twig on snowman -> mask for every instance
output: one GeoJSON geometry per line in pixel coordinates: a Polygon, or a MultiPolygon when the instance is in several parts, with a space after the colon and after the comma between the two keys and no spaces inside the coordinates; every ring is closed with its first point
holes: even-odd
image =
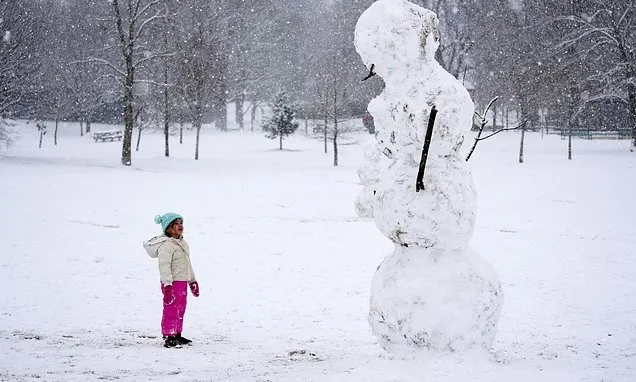
{"type": "Polygon", "coordinates": [[[373,71],[374,67],[374,63],[373,65],[372,63],[369,72],[369,74],[360,81],[364,81],[372,77],[377,74],[373,71]]]}
{"type": "Polygon", "coordinates": [[[432,137],[433,128],[437,112],[437,110],[433,104],[430,114],[426,133],[418,172],[416,182],[416,193],[424,189],[423,178],[427,159],[431,141],[432,137]]]}
{"type": "Polygon", "coordinates": [[[480,137],[487,123],[486,116],[490,108],[495,101],[498,100],[499,96],[495,96],[489,103],[484,111],[481,115],[476,112],[475,111],[475,115],[480,119],[480,126],[474,143],[472,147],[465,160],[468,161],[472,155],[479,141],[487,139],[503,131],[515,130],[525,126],[528,121],[526,120],[522,123],[514,127],[510,128],[504,128],[497,130],[486,136],[480,137]]]}

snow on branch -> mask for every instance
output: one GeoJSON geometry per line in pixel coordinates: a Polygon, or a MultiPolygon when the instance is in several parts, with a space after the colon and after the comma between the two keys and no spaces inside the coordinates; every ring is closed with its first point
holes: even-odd
{"type": "MultiPolygon", "coordinates": [[[[147,26],[157,20],[166,19],[167,19],[167,11],[165,12],[161,12],[161,10],[157,10],[157,12],[152,16],[144,20],[143,21],[136,32],[135,37],[134,35],[134,40],[138,40],[147,26]]],[[[154,3],[148,5],[148,6],[156,4],[156,2],[152,2],[154,3]]],[[[145,9],[139,15],[141,16],[145,10],[145,9]]]]}
{"type": "Polygon", "coordinates": [[[105,65],[110,68],[124,78],[126,74],[119,68],[112,63],[107,60],[95,57],[85,59],[71,62],[71,64],[77,64],[96,63],[100,64],[105,65]]]}
{"type": "Polygon", "coordinates": [[[148,61],[151,61],[158,58],[163,58],[174,57],[176,54],[173,52],[162,52],[158,53],[149,55],[148,56],[137,60],[135,64],[138,67],[148,61]]]}

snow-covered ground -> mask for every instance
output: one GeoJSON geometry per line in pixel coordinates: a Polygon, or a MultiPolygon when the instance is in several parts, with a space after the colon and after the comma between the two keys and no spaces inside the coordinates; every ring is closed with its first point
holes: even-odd
{"type": "MultiPolygon", "coordinates": [[[[360,189],[356,170],[362,159],[361,143],[340,146],[340,167],[333,167],[331,153],[324,155],[322,142],[299,134],[284,141],[285,151],[259,134],[203,131],[199,161],[194,161],[193,135],[188,131],[182,145],[173,137],[170,158],[163,157],[162,135],[145,135],[131,167],[120,166],[121,143],[96,143],[89,137],[80,137],[78,124],[66,124],[61,128],[58,146],[53,146],[51,128],[40,150],[34,124],[16,126],[20,137],[10,149],[0,151],[0,270],[0,337],[5,353],[0,359],[0,380],[15,381],[159,380],[184,381],[632,381],[636,380],[636,219],[636,154],[627,149],[630,142],[574,140],[574,160],[567,161],[566,142],[557,136],[531,133],[526,136],[525,164],[517,163],[519,133],[501,134],[479,144],[471,162],[479,193],[478,225],[471,245],[498,270],[506,296],[494,349],[490,355],[394,357],[383,352],[371,334],[367,319],[370,281],[380,261],[394,248],[370,220],[357,218],[352,205],[360,189]],[[180,349],[163,349],[160,334],[161,298],[156,261],[147,256],[140,243],[158,232],[154,214],[176,211],[185,217],[185,231],[201,290],[200,299],[190,297],[183,334],[194,340],[194,345],[180,349]]],[[[349,141],[368,139],[361,133],[349,141]]]]}

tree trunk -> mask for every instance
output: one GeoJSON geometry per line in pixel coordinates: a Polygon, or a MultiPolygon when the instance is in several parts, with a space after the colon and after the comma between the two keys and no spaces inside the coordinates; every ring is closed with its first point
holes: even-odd
{"type": "Polygon", "coordinates": [[[306,117],[304,120],[305,132],[305,134],[308,135],[308,120],[306,117]]]}
{"type": "Polygon", "coordinates": [[[338,166],[338,148],[337,144],[338,132],[337,123],[334,129],[333,144],[333,164],[334,166],[338,166]]]}
{"type": "Polygon", "coordinates": [[[506,129],[509,128],[509,109],[507,106],[505,109],[505,127],[506,129]]]}
{"type": "Polygon", "coordinates": [[[520,146],[519,159],[519,163],[523,163],[524,161],[523,157],[524,155],[524,146],[525,130],[525,126],[526,125],[522,126],[521,135],[520,146]]]}
{"type": "Polygon", "coordinates": [[[169,113],[168,90],[168,70],[167,65],[164,61],[164,95],[164,127],[165,149],[165,157],[170,157],[169,150],[169,127],[170,117],[169,113]]]}
{"type": "MultiPolygon", "coordinates": [[[[528,102],[522,90],[519,97],[521,112],[520,111],[522,121],[528,121],[528,102]]],[[[523,124],[521,128],[520,150],[519,155],[519,163],[524,163],[524,142],[525,136],[526,124],[523,124]]]]}
{"type": "Polygon", "coordinates": [[[575,127],[578,128],[577,117],[577,112],[579,107],[579,103],[581,102],[579,86],[577,84],[575,80],[570,80],[569,85],[569,91],[570,97],[567,97],[568,101],[568,112],[569,118],[567,119],[568,137],[568,160],[572,160],[572,134],[575,127]]]}
{"type": "Polygon", "coordinates": [[[223,131],[227,131],[228,128],[227,123],[227,105],[226,101],[224,97],[219,97],[216,101],[215,99],[216,104],[214,108],[215,114],[215,125],[218,130],[223,131]]]}
{"type": "Polygon", "coordinates": [[[256,101],[254,101],[252,102],[251,115],[251,131],[254,132],[254,128],[256,115],[256,111],[257,105],[256,101]]]}
{"type": "Polygon", "coordinates": [[[628,85],[628,90],[629,108],[630,116],[629,120],[631,121],[632,129],[632,146],[631,151],[636,150],[636,85],[633,84],[628,85]]]}
{"type": "Polygon", "coordinates": [[[90,133],[91,129],[91,125],[90,120],[86,120],[86,128],[85,132],[88,133],[90,133]]]}
{"type": "Polygon", "coordinates": [[[282,132],[279,131],[279,148],[282,152],[283,148],[283,136],[282,132]]]}
{"type": "Polygon", "coordinates": [[[333,148],[334,166],[338,166],[338,152],[337,143],[338,131],[337,108],[337,81],[334,77],[333,103],[333,113],[334,127],[333,144],[333,148]]]}
{"type": "Polygon", "coordinates": [[[132,68],[132,57],[126,59],[127,61],[128,70],[124,90],[124,134],[122,146],[122,152],[121,161],[123,165],[128,166],[132,165],[131,158],[131,152],[132,134],[134,123],[133,103],[134,99],[133,91],[134,75],[134,71],[132,68]]]}
{"type": "Polygon", "coordinates": [[[200,121],[195,121],[194,123],[196,131],[195,150],[195,160],[198,160],[199,158],[199,151],[200,135],[201,125],[200,121]]]}
{"type": "Polygon", "coordinates": [[[238,125],[240,130],[243,131],[244,129],[244,120],[243,115],[244,117],[243,109],[245,98],[245,96],[242,91],[236,98],[235,101],[235,121],[236,121],[238,125]]]}
{"type": "Polygon", "coordinates": [[[164,143],[165,149],[164,154],[165,158],[170,156],[169,149],[169,123],[168,119],[166,115],[164,115],[164,143]]]}
{"type": "Polygon", "coordinates": [[[201,108],[197,102],[197,106],[195,106],[195,112],[193,124],[196,130],[195,153],[195,160],[199,160],[199,153],[200,133],[202,125],[202,115],[201,108]]]}
{"type": "Polygon", "coordinates": [[[56,147],[57,143],[57,138],[58,128],[59,120],[56,116],[55,122],[54,139],[54,144],[56,147]]]}
{"type": "Polygon", "coordinates": [[[325,116],[325,123],[323,131],[324,149],[324,153],[328,153],[328,138],[327,134],[328,126],[327,118],[325,116]]]}
{"type": "Polygon", "coordinates": [[[180,135],[179,143],[182,144],[183,144],[183,122],[180,122],[180,133],[179,137],[180,135]]]}
{"type": "Polygon", "coordinates": [[[142,130],[141,126],[139,126],[138,129],[138,134],[136,146],[136,150],[138,153],[140,145],[140,141],[142,130]]]}
{"type": "Polygon", "coordinates": [[[324,149],[324,153],[328,153],[328,139],[327,134],[328,126],[329,112],[328,108],[329,94],[328,87],[325,91],[324,100],[321,106],[323,108],[324,116],[324,127],[323,131],[324,149]]]}
{"type": "Polygon", "coordinates": [[[41,149],[42,145],[43,138],[44,132],[44,128],[42,128],[44,127],[40,128],[40,131],[39,144],[38,148],[41,149]]]}
{"type": "MultiPolygon", "coordinates": [[[[80,136],[84,136],[83,120],[80,120],[80,136]]],[[[88,133],[88,129],[86,132],[88,133]]]]}
{"type": "Polygon", "coordinates": [[[497,108],[494,104],[492,107],[493,117],[493,131],[496,131],[497,129],[497,124],[496,126],[497,120],[497,115],[498,117],[497,108]]]}
{"type": "Polygon", "coordinates": [[[568,160],[571,160],[572,158],[572,124],[570,121],[568,124],[568,160]]]}

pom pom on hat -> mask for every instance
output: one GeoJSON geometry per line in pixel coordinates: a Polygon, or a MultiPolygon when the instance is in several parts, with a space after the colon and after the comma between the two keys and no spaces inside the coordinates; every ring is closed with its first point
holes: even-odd
{"type": "Polygon", "coordinates": [[[161,224],[163,234],[164,233],[165,233],[167,228],[168,228],[173,221],[177,219],[183,219],[181,215],[174,213],[170,212],[163,215],[156,215],[154,218],[154,222],[157,224],[161,224]]]}

